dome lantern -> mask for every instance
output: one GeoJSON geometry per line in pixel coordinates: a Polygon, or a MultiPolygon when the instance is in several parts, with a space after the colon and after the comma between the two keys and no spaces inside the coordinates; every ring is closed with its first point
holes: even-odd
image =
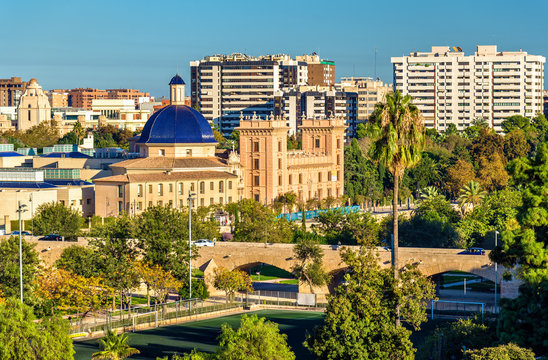
{"type": "Polygon", "coordinates": [[[177,73],[171,80],[169,84],[170,86],[170,101],[171,105],[185,105],[185,83],[181,77],[177,73]]]}

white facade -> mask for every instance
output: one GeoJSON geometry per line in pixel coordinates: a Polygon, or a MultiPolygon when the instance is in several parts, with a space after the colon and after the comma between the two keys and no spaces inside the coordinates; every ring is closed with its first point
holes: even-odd
{"type": "Polygon", "coordinates": [[[372,78],[364,77],[342,77],[340,83],[335,85],[338,90],[349,92],[356,92],[358,95],[357,112],[357,117],[358,121],[362,122],[368,119],[373,112],[377,103],[384,102],[386,94],[392,91],[392,86],[383,83],[380,79],[374,80],[372,78]]]}
{"type": "Polygon", "coordinates": [[[47,121],[51,120],[51,107],[47,96],[34,78],[30,80],[25,91],[20,100],[17,111],[18,114],[17,129],[23,131],[39,124],[43,121],[47,121]]]}
{"type": "Polygon", "coordinates": [[[403,57],[392,57],[394,84],[395,89],[414,98],[413,102],[422,111],[426,126],[443,132],[451,123],[456,125],[458,130],[463,130],[476,119],[483,119],[498,132],[502,131],[501,124],[507,117],[518,114],[531,118],[542,112],[542,97],[545,57],[530,55],[523,51],[511,52],[506,51],[498,52],[496,46],[484,46],[478,45],[475,54],[467,56],[461,51],[451,51],[449,46],[433,47],[431,52],[415,52],[403,57]]]}

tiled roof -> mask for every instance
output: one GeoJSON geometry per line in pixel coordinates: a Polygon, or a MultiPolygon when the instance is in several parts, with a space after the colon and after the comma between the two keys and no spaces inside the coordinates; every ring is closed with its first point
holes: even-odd
{"type": "Polygon", "coordinates": [[[135,169],[169,169],[192,168],[202,168],[223,167],[227,166],[217,158],[178,158],[156,157],[148,157],[146,158],[140,158],[123,161],[110,165],[112,167],[117,167],[135,169]]]}
{"type": "Polygon", "coordinates": [[[91,159],[92,157],[83,153],[79,152],[53,152],[43,155],[42,156],[42,157],[53,158],[84,158],[91,159]]]}
{"type": "Polygon", "coordinates": [[[117,175],[103,178],[95,179],[95,183],[101,182],[130,183],[163,181],[186,180],[202,180],[215,179],[238,178],[234,174],[222,171],[182,171],[184,172],[159,173],[137,174],[133,174],[117,175]]]}

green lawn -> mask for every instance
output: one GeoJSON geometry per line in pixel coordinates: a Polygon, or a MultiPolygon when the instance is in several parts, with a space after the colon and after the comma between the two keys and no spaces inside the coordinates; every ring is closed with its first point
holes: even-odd
{"type": "Polygon", "coordinates": [[[251,277],[252,281],[258,281],[273,280],[282,278],[286,279],[290,279],[294,277],[292,274],[282,269],[273,266],[271,265],[265,264],[263,265],[255,266],[249,270],[251,277]],[[260,271],[260,276],[256,273],[260,271]]]}
{"type": "Polygon", "coordinates": [[[292,279],[288,280],[283,280],[278,283],[284,284],[297,285],[299,284],[299,283],[298,279],[292,279]]]}
{"type": "MultiPolygon", "coordinates": [[[[220,328],[223,323],[228,323],[235,328],[240,322],[240,315],[227,316],[172,326],[162,327],[130,334],[130,344],[140,350],[142,354],[132,356],[131,359],[140,360],[154,360],[158,357],[170,355],[176,352],[181,353],[188,352],[195,348],[201,351],[214,352],[218,343],[216,339],[220,333],[220,328]]],[[[322,322],[323,314],[318,312],[267,310],[255,312],[260,316],[279,324],[280,331],[288,335],[288,343],[295,352],[298,359],[306,359],[311,357],[309,352],[302,345],[306,332],[311,332],[314,327],[322,322]]],[[[93,352],[98,351],[98,340],[93,340],[86,342],[75,342],[75,360],[89,360],[93,352]]]]}

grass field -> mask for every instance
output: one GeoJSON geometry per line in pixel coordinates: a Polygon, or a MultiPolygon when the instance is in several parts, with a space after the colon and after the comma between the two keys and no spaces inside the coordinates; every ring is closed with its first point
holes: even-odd
{"type": "MultiPolygon", "coordinates": [[[[130,334],[130,344],[141,351],[141,355],[134,355],[130,359],[141,360],[151,360],[171,354],[188,352],[195,348],[201,351],[214,352],[218,344],[217,338],[220,333],[220,328],[223,323],[228,323],[235,328],[239,325],[240,315],[232,315],[223,317],[198,321],[179,325],[162,327],[130,334]]],[[[307,331],[311,332],[314,327],[322,322],[323,314],[316,312],[269,310],[256,311],[258,316],[263,317],[279,324],[280,331],[288,335],[288,343],[295,352],[298,360],[310,358],[310,354],[302,345],[307,331]]],[[[86,342],[75,342],[75,360],[91,360],[91,354],[99,350],[98,339],[86,342]]]]}
{"type": "Polygon", "coordinates": [[[263,264],[250,269],[249,272],[253,281],[259,281],[272,280],[282,278],[288,279],[293,278],[292,274],[282,269],[267,264],[263,264]],[[260,272],[260,280],[257,273],[260,272]]]}

